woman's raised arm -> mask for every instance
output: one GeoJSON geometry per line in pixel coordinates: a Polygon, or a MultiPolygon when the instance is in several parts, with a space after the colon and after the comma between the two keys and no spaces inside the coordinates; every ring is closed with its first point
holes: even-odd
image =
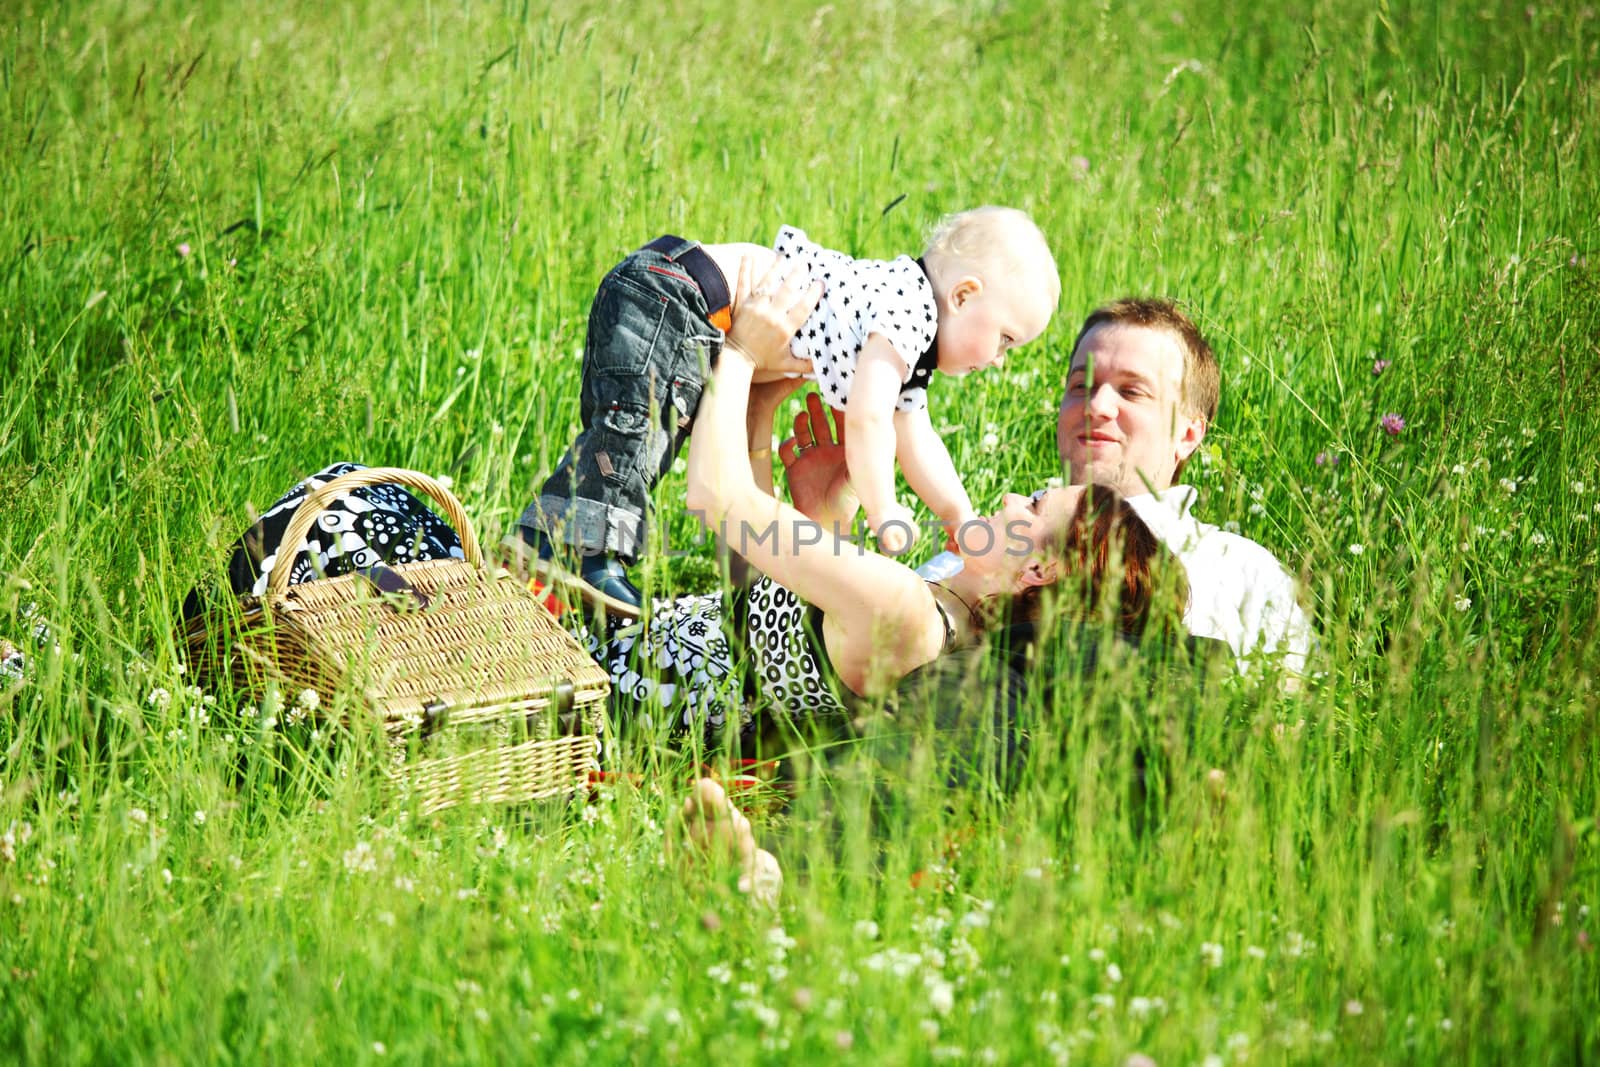
{"type": "Polygon", "coordinates": [[[787,342],[817,302],[818,287],[802,292],[789,286],[775,267],[753,287],[744,268],[740,270],[736,319],[699,410],[689,448],[688,505],[708,528],[758,569],[824,612],[827,649],[845,683],[860,693],[880,679],[892,682],[937,655],[943,635],[927,585],[909,568],[851,543],[841,530],[826,529],[757,486],[746,453],[746,419],[752,382],[757,369],[784,372],[797,370],[787,342]]]}

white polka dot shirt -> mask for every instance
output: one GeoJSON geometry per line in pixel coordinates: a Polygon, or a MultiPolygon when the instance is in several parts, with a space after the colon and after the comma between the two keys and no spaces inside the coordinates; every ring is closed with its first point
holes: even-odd
{"type": "Polygon", "coordinates": [[[901,411],[915,411],[927,408],[927,388],[936,363],[937,308],[931,283],[917,260],[905,255],[890,261],[859,259],[813,244],[800,229],[783,226],[773,247],[786,262],[804,267],[806,274],[790,278],[796,284],[820,280],[825,287],[820,302],[790,343],[794,356],[811,361],[823,399],[834,408],[843,409],[849,397],[853,372],[860,352],[870,334],[879,333],[896,349],[907,369],[895,408],[901,411]]]}

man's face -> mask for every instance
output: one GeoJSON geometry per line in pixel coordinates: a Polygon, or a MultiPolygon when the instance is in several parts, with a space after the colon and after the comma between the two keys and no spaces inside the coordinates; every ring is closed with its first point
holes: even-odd
{"type": "Polygon", "coordinates": [[[1085,337],[1074,352],[1057,425],[1058,451],[1073,485],[1091,481],[1113,487],[1129,496],[1172,485],[1177,467],[1199,444],[1206,430],[1204,418],[1183,414],[1180,401],[1184,361],[1180,340],[1165,330],[1112,323],[1099,325],[1085,337]]]}

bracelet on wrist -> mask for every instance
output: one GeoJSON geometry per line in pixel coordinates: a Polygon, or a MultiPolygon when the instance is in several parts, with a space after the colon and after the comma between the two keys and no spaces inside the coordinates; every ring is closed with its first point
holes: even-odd
{"type": "Polygon", "coordinates": [[[770,458],[773,450],[769,447],[762,447],[749,450],[749,456],[753,459],[757,459],[770,458]]]}

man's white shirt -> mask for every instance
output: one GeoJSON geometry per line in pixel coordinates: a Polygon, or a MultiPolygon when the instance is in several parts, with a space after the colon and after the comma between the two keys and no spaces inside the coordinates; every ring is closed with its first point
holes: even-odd
{"type": "Polygon", "coordinates": [[[1311,640],[1311,626],[1297,599],[1295,581],[1271,552],[1252,540],[1198,520],[1191,512],[1198,493],[1192,485],[1180,485],[1161,491],[1126,498],[1149,528],[1184,564],[1191,593],[1183,622],[1192,635],[1222,639],[1232,648],[1242,673],[1248,671],[1253,656],[1281,654],[1284,668],[1294,674],[1303,674],[1311,640]]]}

